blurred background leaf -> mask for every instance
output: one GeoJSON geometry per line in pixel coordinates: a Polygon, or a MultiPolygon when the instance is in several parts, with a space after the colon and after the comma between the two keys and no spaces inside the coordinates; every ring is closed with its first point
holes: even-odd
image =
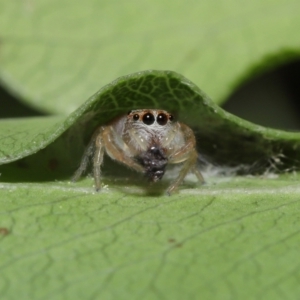
{"type": "Polygon", "coordinates": [[[298,58],[299,54],[300,3],[296,0],[234,1],[227,2],[216,0],[208,2],[198,1],[177,1],[171,4],[166,1],[103,1],[87,0],[84,4],[80,1],[41,1],[27,0],[20,3],[1,0],[0,5],[1,38],[0,75],[2,85],[31,106],[44,112],[68,114],[79,106],[92,94],[105,84],[120,76],[146,69],[170,69],[183,74],[202,88],[216,103],[221,103],[243,82],[256,75],[298,58]]]}

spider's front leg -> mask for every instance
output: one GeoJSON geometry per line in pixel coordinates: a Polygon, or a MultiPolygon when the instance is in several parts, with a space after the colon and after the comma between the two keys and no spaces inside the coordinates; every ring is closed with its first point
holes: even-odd
{"type": "Polygon", "coordinates": [[[196,176],[199,182],[203,184],[205,181],[201,173],[197,167],[197,162],[198,154],[195,147],[196,145],[195,137],[192,130],[188,126],[181,124],[182,131],[186,139],[186,142],[184,146],[180,148],[172,154],[170,155],[169,160],[170,163],[177,163],[184,162],[182,167],[178,176],[174,181],[168,188],[167,193],[169,196],[177,188],[184,179],[188,172],[193,172],[196,176]]]}
{"type": "Polygon", "coordinates": [[[145,169],[140,165],[134,161],[132,157],[131,157],[126,153],[126,149],[128,149],[128,147],[125,143],[120,137],[114,130],[111,126],[103,127],[101,133],[95,140],[94,166],[93,165],[94,173],[95,187],[97,191],[100,190],[101,186],[100,176],[101,174],[100,170],[103,159],[103,154],[104,150],[112,159],[122,163],[127,166],[139,172],[145,173],[145,169]]]}
{"type": "Polygon", "coordinates": [[[119,136],[114,130],[112,126],[101,127],[101,132],[95,140],[95,150],[93,162],[93,167],[95,186],[96,191],[99,191],[101,188],[101,167],[103,160],[104,149],[111,158],[120,162],[139,172],[144,172],[144,168],[138,164],[130,157],[126,154],[125,150],[128,146],[122,141],[121,141],[119,136]]]}

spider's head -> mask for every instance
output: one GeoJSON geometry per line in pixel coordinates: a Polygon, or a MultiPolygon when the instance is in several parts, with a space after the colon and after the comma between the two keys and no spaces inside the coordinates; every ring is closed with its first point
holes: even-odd
{"type": "Polygon", "coordinates": [[[174,131],[177,123],[174,119],[173,115],[168,112],[164,110],[156,109],[139,109],[137,110],[133,110],[128,113],[126,122],[125,123],[125,135],[127,135],[127,140],[131,143],[136,143],[141,150],[147,150],[151,145],[156,144],[163,148],[166,140],[168,140],[168,137],[172,138],[174,135],[174,131]]]}

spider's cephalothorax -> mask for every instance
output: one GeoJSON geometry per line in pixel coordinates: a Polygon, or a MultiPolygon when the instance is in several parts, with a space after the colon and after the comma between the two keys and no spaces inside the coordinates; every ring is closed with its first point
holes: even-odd
{"type": "Polygon", "coordinates": [[[180,184],[189,171],[193,172],[197,177],[200,182],[204,181],[202,176],[196,165],[197,159],[197,152],[195,148],[196,142],[193,132],[189,127],[182,123],[175,121],[172,115],[166,111],[154,109],[140,109],[131,111],[127,114],[116,119],[107,125],[97,128],[86,150],[79,168],[74,175],[73,180],[77,180],[87,167],[89,158],[94,152],[93,165],[96,191],[101,187],[100,169],[103,159],[104,151],[112,158],[124,164],[137,171],[144,173],[149,180],[155,182],[159,180],[163,177],[167,164],[184,163],[178,176],[168,189],[168,195],[180,184]]]}

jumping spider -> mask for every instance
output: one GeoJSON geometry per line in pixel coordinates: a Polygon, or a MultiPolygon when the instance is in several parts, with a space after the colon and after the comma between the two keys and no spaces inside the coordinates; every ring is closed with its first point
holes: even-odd
{"type": "Polygon", "coordinates": [[[100,190],[101,186],[101,177],[100,168],[102,164],[104,151],[113,159],[118,161],[137,171],[145,174],[151,182],[156,182],[162,179],[167,164],[175,164],[183,162],[183,165],[178,176],[170,186],[167,191],[169,195],[174,191],[183,180],[189,171],[193,172],[201,183],[205,182],[201,173],[197,168],[197,152],[195,148],[196,143],[194,133],[187,125],[174,121],[173,115],[164,110],[148,109],[131,110],[127,115],[124,115],[114,120],[107,125],[98,127],[92,137],[90,142],[85,151],[80,166],[73,176],[73,181],[76,181],[86,169],[90,156],[93,156],[93,168],[96,191],[100,190]]]}

